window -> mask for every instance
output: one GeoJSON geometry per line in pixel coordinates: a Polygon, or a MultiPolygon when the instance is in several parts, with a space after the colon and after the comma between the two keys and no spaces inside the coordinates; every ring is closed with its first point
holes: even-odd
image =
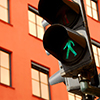
{"type": "Polygon", "coordinates": [[[97,3],[95,1],[91,0],[86,0],[87,12],[88,15],[96,20],[98,20],[98,14],[97,7],[97,3]]]}
{"type": "Polygon", "coordinates": [[[48,69],[45,68],[39,65],[32,63],[31,73],[32,77],[32,94],[38,97],[42,98],[46,100],[50,100],[49,97],[50,97],[49,94],[49,90],[48,77],[48,69]]]}
{"type": "Polygon", "coordinates": [[[0,0],[0,19],[4,21],[9,23],[10,22],[9,19],[9,0],[0,0]]]}
{"type": "Polygon", "coordinates": [[[43,39],[44,29],[41,23],[42,23],[43,19],[44,18],[42,18],[37,14],[34,12],[37,11],[33,8],[29,6],[28,14],[29,24],[29,33],[34,36],[38,37],[39,39],[43,39]]]}
{"type": "Polygon", "coordinates": [[[93,50],[95,59],[95,62],[97,67],[100,67],[100,48],[95,45],[92,45],[93,50]]]}
{"type": "Polygon", "coordinates": [[[10,72],[10,53],[8,53],[4,51],[0,50],[0,83],[10,86],[11,86],[10,72]]]}
{"type": "Polygon", "coordinates": [[[81,100],[83,98],[81,96],[73,94],[74,93],[68,93],[69,100],[81,100]]]}

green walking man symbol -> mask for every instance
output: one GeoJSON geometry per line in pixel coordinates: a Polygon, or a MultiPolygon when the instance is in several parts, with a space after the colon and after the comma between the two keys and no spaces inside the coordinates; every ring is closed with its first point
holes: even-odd
{"type": "Polygon", "coordinates": [[[72,53],[74,54],[75,57],[78,54],[75,52],[74,49],[72,48],[71,44],[74,46],[75,46],[74,42],[72,40],[68,40],[68,41],[63,49],[64,51],[67,48],[67,54],[66,54],[66,59],[68,59],[69,58],[69,54],[71,50],[72,53]],[[67,48],[68,47],[68,48],[67,48]]]}

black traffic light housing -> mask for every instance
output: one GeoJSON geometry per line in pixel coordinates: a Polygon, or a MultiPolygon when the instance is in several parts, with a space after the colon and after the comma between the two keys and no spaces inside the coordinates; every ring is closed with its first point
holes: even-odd
{"type": "Polygon", "coordinates": [[[54,56],[58,59],[63,63],[66,63],[68,65],[72,65],[79,61],[81,59],[82,59],[85,53],[87,46],[85,38],[76,32],[60,24],[54,24],[45,32],[44,36],[43,41],[44,48],[48,51],[54,56]],[[66,57],[66,52],[69,51],[67,54],[68,54],[66,57]],[[65,49],[69,48],[68,49],[68,50],[65,49]],[[74,48],[73,49],[73,50],[70,49],[74,48]],[[71,47],[68,46],[70,45],[71,47]],[[73,53],[70,53],[71,52],[73,53]],[[76,57],[73,57],[74,56],[76,57]]]}
{"type": "Polygon", "coordinates": [[[84,70],[88,70],[89,72],[90,66],[91,64],[92,66],[93,61],[90,57],[88,48],[86,40],[83,36],[73,30],[70,29],[60,24],[53,24],[52,26],[47,29],[44,35],[43,42],[44,48],[55,57],[62,62],[63,67],[61,71],[61,75],[63,76],[72,77],[77,77],[78,73],[80,73],[84,70]]]}

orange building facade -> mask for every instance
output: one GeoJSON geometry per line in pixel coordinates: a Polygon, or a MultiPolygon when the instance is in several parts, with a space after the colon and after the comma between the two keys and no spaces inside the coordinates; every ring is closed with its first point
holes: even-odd
{"type": "MultiPolygon", "coordinates": [[[[44,28],[42,27],[41,22],[43,20],[38,14],[38,4],[39,0],[0,0],[0,96],[1,100],[80,100],[80,97],[77,96],[73,94],[68,93],[66,87],[64,83],[60,83],[52,86],[49,85],[48,80],[49,77],[59,70],[59,64],[57,60],[51,55],[48,56],[45,51],[43,47],[43,43],[42,41],[44,32],[44,28]]],[[[100,70],[100,38],[99,34],[100,26],[100,0],[84,0],[88,23],[90,34],[93,45],[93,49],[96,61],[97,68],[99,74],[100,70]]]]}

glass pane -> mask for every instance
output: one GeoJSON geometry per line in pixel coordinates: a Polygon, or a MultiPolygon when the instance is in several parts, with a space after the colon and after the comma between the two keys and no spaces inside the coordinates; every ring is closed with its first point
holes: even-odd
{"type": "Polygon", "coordinates": [[[5,20],[3,21],[8,22],[8,10],[2,7],[0,7],[0,19],[5,20]]]}
{"type": "Polygon", "coordinates": [[[87,6],[87,14],[92,17],[91,8],[87,6]]]}
{"type": "Polygon", "coordinates": [[[97,47],[93,45],[92,46],[94,54],[97,54],[97,47]]]}
{"type": "Polygon", "coordinates": [[[32,94],[37,96],[40,97],[40,89],[39,82],[38,82],[34,80],[32,80],[32,94]]]}
{"type": "Polygon", "coordinates": [[[99,67],[99,63],[98,58],[100,56],[94,55],[95,59],[96,65],[97,66],[99,67]]]}
{"type": "Polygon", "coordinates": [[[0,63],[1,66],[6,68],[9,69],[9,54],[2,51],[0,51],[1,59],[1,65],[0,63]]]}
{"type": "Polygon", "coordinates": [[[98,48],[98,54],[100,57],[100,48],[98,48]]]}
{"type": "Polygon", "coordinates": [[[44,31],[45,30],[41,27],[37,26],[38,36],[38,38],[43,39],[44,31]]]}
{"type": "Polygon", "coordinates": [[[89,6],[91,6],[90,1],[91,0],[86,0],[86,4],[89,6]]]}
{"type": "Polygon", "coordinates": [[[69,100],[75,100],[74,94],[70,93],[68,93],[69,100]]]}
{"type": "Polygon", "coordinates": [[[82,97],[78,95],[74,95],[76,96],[76,99],[74,100],[81,100],[82,98],[82,97]]]}
{"type": "Polygon", "coordinates": [[[0,66],[1,70],[1,83],[8,85],[10,85],[10,79],[9,70],[5,69],[1,67],[0,66]]]}
{"type": "Polygon", "coordinates": [[[48,78],[47,74],[45,74],[41,72],[40,71],[40,76],[41,82],[42,82],[46,84],[48,84],[48,78]]]}
{"type": "Polygon", "coordinates": [[[41,90],[42,98],[43,98],[47,100],[49,100],[49,96],[48,85],[42,84],[41,82],[41,90]]]}
{"type": "Polygon", "coordinates": [[[93,18],[97,20],[98,20],[98,18],[97,11],[95,10],[93,10],[93,18]]]}
{"type": "Polygon", "coordinates": [[[37,24],[41,26],[42,26],[43,17],[42,19],[41,17],[37,15],[37,24]]]}
{"type": "Polygon", "coordinates": [[[39,72],[36,70],[32,68],[31,69],[32,79],[35,79],[39,81],[39,72]]]}
{"type": "Polygon", "coordinates": [[[95,2],[93,0],[92,2],[91,0],[92,8],[96,10],[97,7],[95,2]]]}
{"type": "Polygon", "coordinates": [[[29,33],[32,35],[36,36],[36,25],[33,23],[29,21],[29,33]]]}
{"type": "Polygon", "coordinates": [[[0,5],[6,8],[7,8],[7,0],[0,0],[0,5]]]}
{"type": "Polygon", "coordinates": [[[28,14],[29,20],[35,23],[35,14],[33,12],[29,11],[28,10],[28,14]]]}
{"type": "Polygon", "coordinates": [[[100,55],[99,58],[99,66],[97,67],[100,67],[100,55]]]}
{"type": "Polygon", "coordinates": [[[76,97],[76,99],[74,100],[83,100],[80,98],[76,97]]]}

